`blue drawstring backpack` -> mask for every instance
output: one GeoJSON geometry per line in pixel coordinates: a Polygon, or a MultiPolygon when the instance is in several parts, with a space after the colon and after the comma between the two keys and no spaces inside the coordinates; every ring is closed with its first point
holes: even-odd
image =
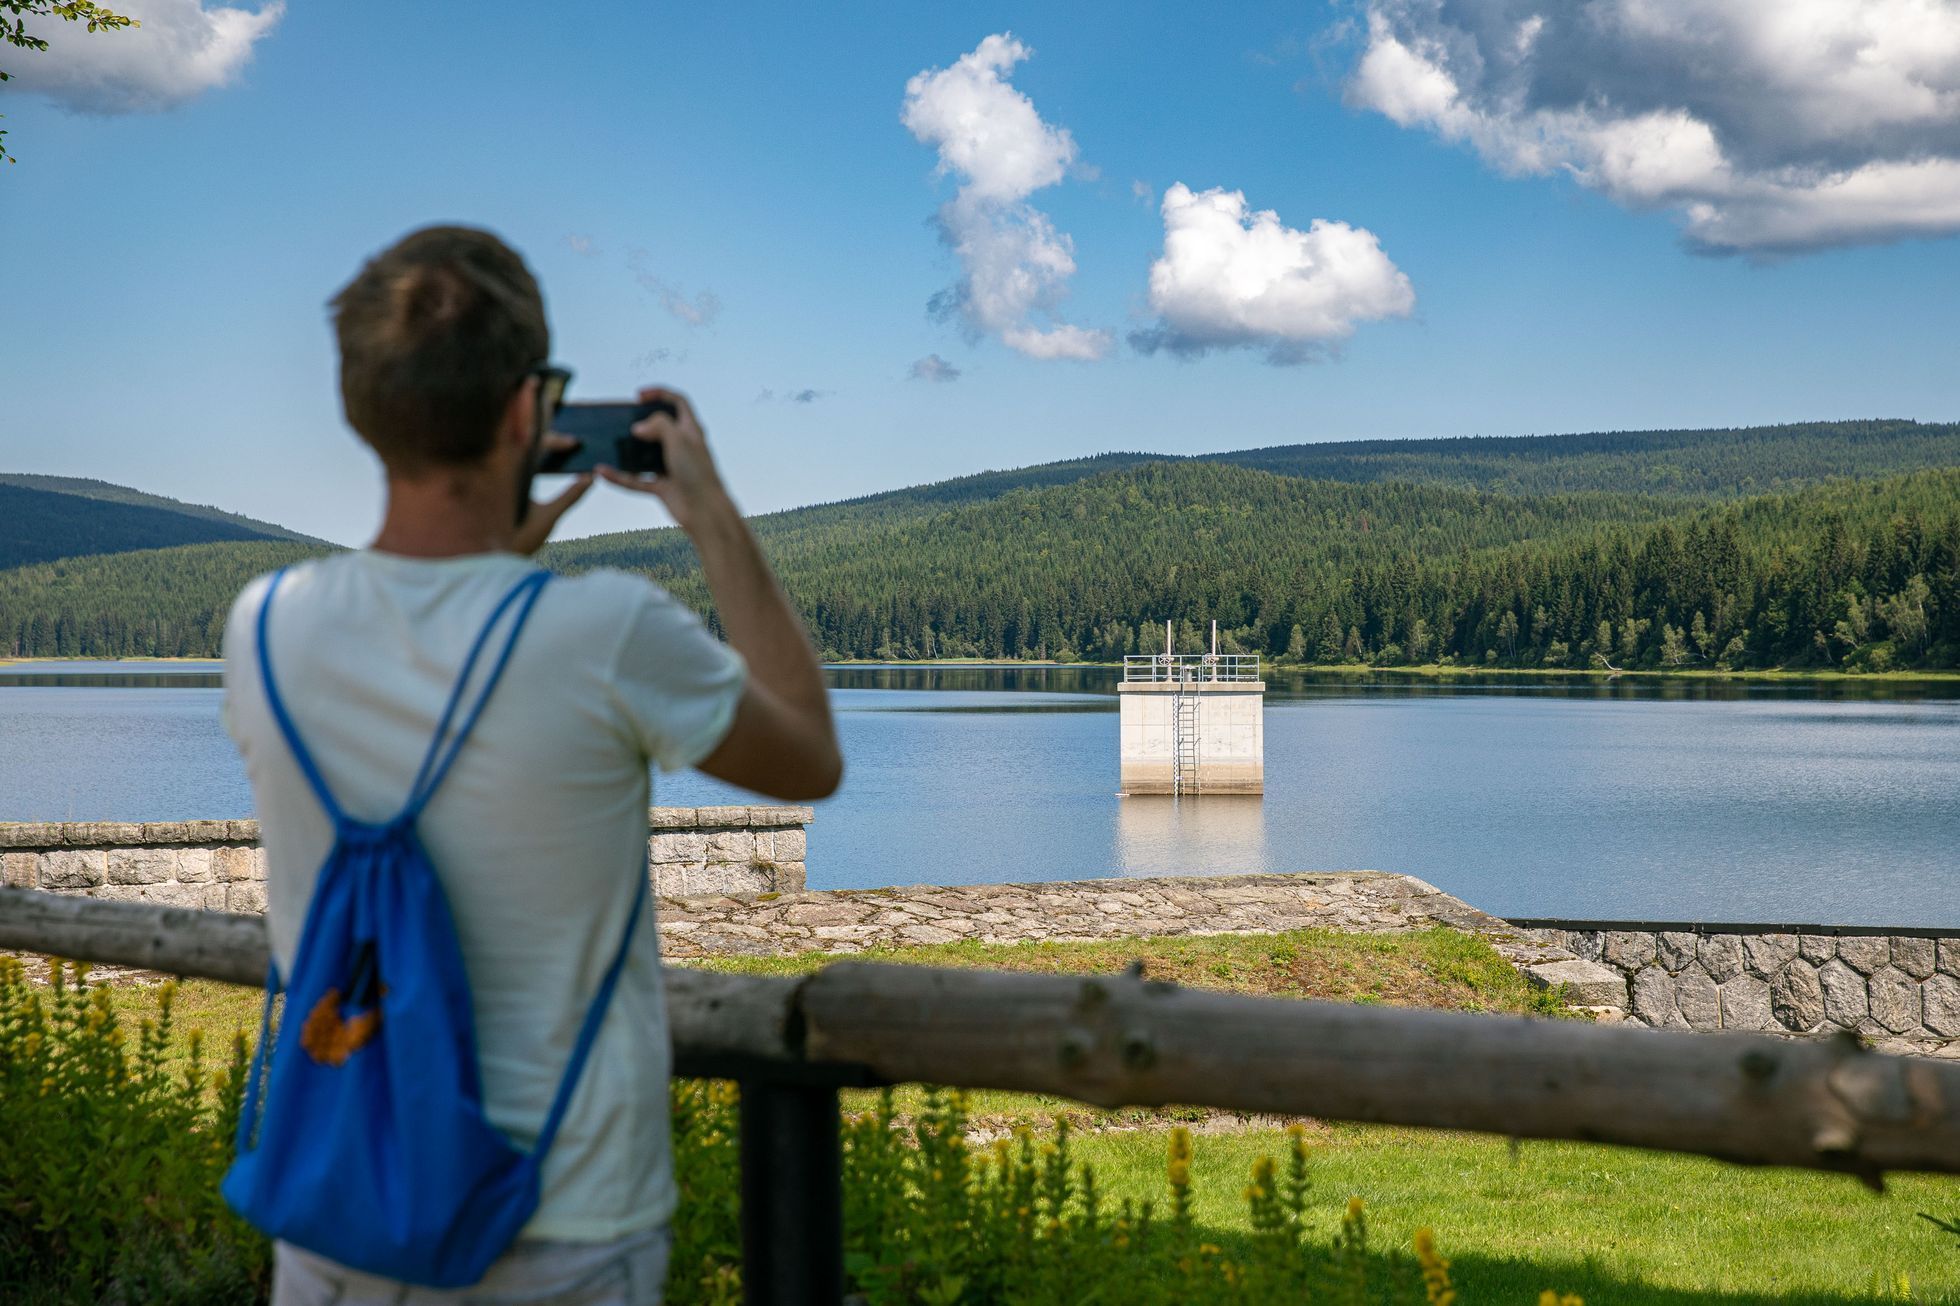
{"type": "Polygon", "coordinates": [[[469,986],[450,909],[415,827],[473,729],[550,574],[532,571],[503,596],[473,643],[402,811],[381,825],[352,819],[340,808],[300,738],[276,688],[267,643],[268,617],[284,571],[273,577],[257,617],[257,657],[267,702],[293,755],[334,825],[335,842],[319,873],[285,989],[287,1006],[275,1038],[269,1026],[279,979],[275,962],[267,978],[265,1014],[238,1127],[236,1158],[221,1187],[237,1213],[268,1235],[367,1273],[433,1288],[475,1284],[529,1220],[540,1201],[540,1167],[568,1107],[621,973],[646,894],[644,878],[620,943],[592,1000],[541,1131],[529,1153],[516,1148],[485,1116],[469,986]],[[492,632],[514,610],[509,632],[481,690],[450,737],[459,706],[492,632]]]}

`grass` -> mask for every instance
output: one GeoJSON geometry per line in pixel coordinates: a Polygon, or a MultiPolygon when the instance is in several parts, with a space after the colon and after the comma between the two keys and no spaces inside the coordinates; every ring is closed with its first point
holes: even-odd
{"type": "MultiPolygon", "coordinates": [[[[1905,1275],[1917,1301],[1960,1301],[1960,1241],[1918,1213],[1948,1220],[1960,1213],[1960,1180],[1919,1176],[1895,1177],[1884,1195],[1872,1194],[1847,1177],[1778,1170],[1753,1170],[1700,1159],[1581,1144],[1524,1142],[1366,1126],[1333,1126],[1314,1131],[1310,1167],[1323,1234],[1332,1230],[1348,1195],[1366,1202],[1372,1248],[1406,1255],[1416,1227],[1434,1227],[1464,1303],[1531,1303],[1545,1287],[1580,1295],[1592,1306],[1632,1303],[1836,1303],[1872,1300],[1875,1281],[1891,1291],[1905,1275]]],[[[1196,1218],[1224,1245],[1248,1233],[1240,1192],[1256,1156],[1281,1154],[1285,1139],[1275,1130],[1246,1130],[1195,1138],[1192,1168],[1196,1218]]],[[[1112,1196],[1161,1194],[1167,1150],[1162,1130],[1084,1135],[1070,1144],[1112,1196]]]]}
{"type": "MultiPolygon", "coordinates": [[[[1837,1303],[1872,1300],[1907,1276],[1916,1301],[1960,1302],[1960,1239],[1929,1220],[1960,1220],[1960,1180],[1899,1176],[1878,1196],[1841,1176],[1736,1167],[1701,1159],[1582,1144],[1522,1142],[1382,1126],[1312,1125],[1315,1208],[1330,1232],[1350,1194],[1367,1202],[1373,1246],[1387,1259],[1406,1260],[1414,1228],[1435,1227],[1465,1304],[1531,1302],[1548,1286],[1580,1295],[1593,1306],[1627,1303],[1837,1303]]],[[[1207,988],[1276,996],[1541,1014],[1553,1007],[1481,939],[1436,928],[1394,937],[1322,932],[1014,945],[959,943],[863,953],[856,959],[1057,973],[1108,973],[1141,959],[1149,976],[1207,988]]],[[[1196,1214],[1211,1240],[1229,1248],[1250,1237],[1241,1192],[1255,1157],[1284,1150],[1277,1121],[1247,1122],[1202,1111],[1101,1113],[1057,1099],[978,1091],[970,1096],[974,1125],[985,1131],[1065,1112],[1080,1128],[1070,1145],[1077,1159],[1093,1165],[1107,1197],[1163,1198],[1167,1133],[1172,1121],[1200,1118],[1194,1159],[1196,1214]]],[[[213,1043],[237,1029],[255,1033],[261,995],[254,989],[191,980],[178,991],[179,1030],[202,1024],[213,1043]]],[[[836,958],[808,955],[790,958],[725,958],[706,963],[721,971],[786,975],[803,973],[836,958]]],[[[130,1020],[154,1008],[154,989],[124,984],[115,999],[130,1020]]],[[[903,1090],[900,1110],[917,1103],[917,1090],[903,1090]]],[[[852,1094],[846,1109],[868,1106],[868,1095],[852,1094]]]]}
{"type": "Polygon", "coordinates": [[[1267,934],[1157,937],[1108,941],[993,944],[964,940],[943,944],[867,950],[841,958],[831,954],[712,958],[693,964],[728,973],[799,975],[839,959],[1056,974],[1116,973],[1140,961],[1147,977],[1200,988],[1251,994],[1476,1011],[1547,1014],[1558,1007],[1543,991],[1532,988],[1485,940],[1442,927],[1394,935],[1347,934],[1308,929],[1267,934]]]}

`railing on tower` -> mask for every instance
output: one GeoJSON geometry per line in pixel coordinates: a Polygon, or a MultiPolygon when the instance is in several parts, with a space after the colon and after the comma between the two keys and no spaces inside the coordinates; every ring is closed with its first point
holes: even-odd
{"type": "Polygon", "coordinates": [[[1261,657],[1256,654],[1156,654],[1152,655],[1132,655],[1124,657],[1124,682],[1129,683],[1238,683],[1261,681],[1261,657]]]}

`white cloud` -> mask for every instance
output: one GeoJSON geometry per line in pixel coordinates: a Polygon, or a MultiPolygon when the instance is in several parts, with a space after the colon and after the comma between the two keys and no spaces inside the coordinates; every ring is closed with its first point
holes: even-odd
{"type": "Polygon", "coordinates": [[[1780,0],[1772,5],[1709,0],[1370,0],[1366,46],[1346,85],[1350,102],[1469,147],[1511,176],[1563,171],[1628,208],[1675,210],[1690,243],[1706,250],[1767,254],[1960,232],[1960,5],[1940,0],[1780,0]]]}
{"type": "Polygon", "coordinates": [[[564,236],[565,243],[574,253],[584,257],[594,257],[599,255],[601,251],[593,238],[580,234],[574,233],[564,236]]]}
{"type": "Polygon", "coordinates": [[[941,173],[956,172],[966,180],[963,189],[978,199],[1013,201],[1063,179],[1078,150],[1069,132],[1043,122],[1029,98],[1004,80],[1013,67],[1033,52],[1009,34],[991,35],[949,68],[921,72],[908,80],[901,122],[922,142],[938,148],[941,173]]]}
{"type": "Polygon", "coordinates": [[[1149,271],[1149,304],[1159,324],[1130,336],[1133,344],[1148,353],[1160,348],[1186,356],[1240,346],[1264,349],[1273,363],[1296,363],[1316,357],[1346,339],[1360,322],[1409,315],[1415,296],[1409,280],[1382,251],[1374,233],[1340,222],[1316,218],[1305,232],[1285,226],[1273,210],[1249,212],[1243,193],[1218,188],[1196,193],[1179,182],[1166,191],[1161,209],[1165,227],[1164,249],[1149,271]]]}
{"type": "Polygon", "coordinates": [[[938,212],[938,226],[962,267],[961,281],[932,299],[935,314],[957,318],[973,335],[995,335],[1011,348],[1035,358],[1098,359],[1109,350],[1111,335],[1058,322],[1055,311],[1075,270],[1072,241],[1026,200],[1034,191],[1060,182],[1078,162],[1075,142],[1067,131],[1044,122],[1029,99],[1005,79],[1015,65],[1033,53],[1009,34],[991,35],[949,68],[924,71],[909,79],[900,120],[917,139],[939,151],[938,173],[958,176],[960,189],[938,212]],[[1035,325],[1036,316],[1055,322],[1052,326],[1035,325]]]}
{"type": "Polygon", "coordinates": [[[948,383],[958,380],[962,374],[962,369],[935,353],[914,361],[907,372],[910,379],[941,383],[948,383]]]}
{"type": "Polygon", "coordinates": [[[8,48],[6,70],[13,75],[7,87],[41,93],[70,109],[91,113],[114,114],[165,110],[234,81],[249,61],[257,42],[270,33],[284,13],[284,3],[273,0],[257,10],[205,5],[198,0],[123,0],[111,6],[116,12],[138,20],[141,26],[90,34],[83,24],[41,18],[25,25],[28,34],[49,42],[49,49],[37,52],[8,48]]]}

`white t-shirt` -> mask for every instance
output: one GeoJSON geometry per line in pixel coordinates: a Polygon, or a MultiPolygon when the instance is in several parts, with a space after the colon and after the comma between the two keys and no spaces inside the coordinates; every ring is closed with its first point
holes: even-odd
{"type": "MultiPolygon", "coordinates": [[[[470,984],[488,1118],[522,1147],[533,1142],[564,1071],[575,1037],[646,874],[651,760],[669,771],[698,764],[725,737],[745,681],[745,664],[688,610],[650,582],[624,573],[603,571],[548,582],[474,731],[417,826],[451,907],[470,984]]],[[[295,567],[281,583],[269,617],[268,650],[280,696],[332,793],[349,817],[380,822],[399,812],[470,644],[498,601],[534,564],[508,553],[430,560],[358,551],[295,567]]],[[[606,1241],[667,1221],[676,1203],[668,1136],[670,1052],[653,912],[644,910],[603,1026],[542,1173],[543,1202],[523,1237],[606,1241]]],[[[271,716],[256,659],[256,624],[269,581],[260,577],[236,600],[225,636],[225,723],[244,756],[266,849],[269,936],[276,964],[289,974],[316,875],[332,844],[332,827],[271,716]]],[[[479,684],[510,625],[506,615],[478,667],[479,684]]]]}

